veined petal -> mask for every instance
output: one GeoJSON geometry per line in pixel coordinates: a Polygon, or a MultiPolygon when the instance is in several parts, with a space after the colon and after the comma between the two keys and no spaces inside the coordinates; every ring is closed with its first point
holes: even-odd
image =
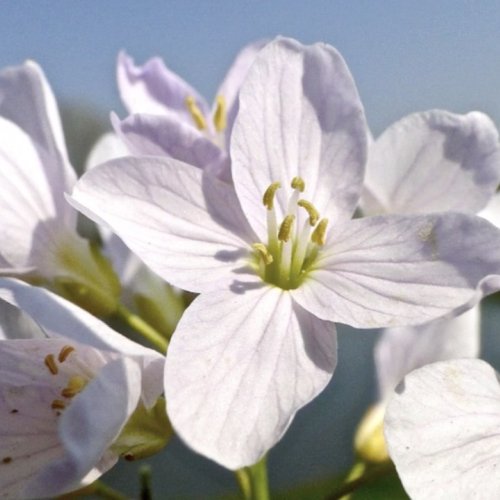
{"type": "MultiPolygon", "coordinates": [[[[391,126],[375,141],[369,151],[369,158],[365,180],[366,188],[384,208],[386,213],[428,213],[451,210],[475,213],[484,207],[495,191],[500,181],[500,150],[498,133],[492,121],[482,113],[476,112],[460,115],[438,110],[409,115],[391,126]]],[[[368,215],[372,215],[370,199],[362,201],[363,210],[368,215]]]]}
{"type": "Polygon", "coordinates": [[[305,197],[312,201],[321,214],[335,222],[347,218],[353,213],[361,191],[367,145],[367,129],[362,106],[352,77],[343,59],[334,48],[323,44],[304,46],[293,40],[280,38],[270,43],[259,52],[240,91],[238,112],[231,138],[232,172],[236,190],[244,211],[249,214],[251,225],[258,234],[264,236],[265,208],[262,204],[263,193],[272,182],[281,181],[282,187],[277,194],[278,215],[282,216],[287,207],[290,183],[295,176],[300,176],[306,183],[305,197]]]}
{"type": "Polygon", "coordinates": [[[149,59],[143,66],[136,66],[132,58],[123,51],[118,55],[117,68],[117,82],[120,95],[125,106],[131,114],[140,113],[163,115],[169,115],[194,126],[192,118],[186,105],[186,99],[189,95],[194,98],[204,116],[208,116],[209,109],[205,101],[196,90],[176,74],[167,68],[161,58],[157,57],[149,59]]]}
{"type": "Polygon", "coordinates": [[[491,366],[480,360],[454,360],[428,365],[407,375],[388,405],[385,421],[385,434],[390,453],[405,488],[411,498],[424,500],[448,498],[459,499],[479,498],[494,499],[500,490],[500,477],[498,473],[498,463],[500,459],[500,436],[498,431],[500,422],[500,397],[499,376],[491,366]]]}
{"type": "MultiPolygon", "coordinates": [[[[0,267],[17,269],[37,265],[33,260],[33,247],[53,240],[55,232],[50,222],[57,217],[56,201],[51,185],[51,179],[30,137],[14,123],[0,117],[0,133],[2,140],[0,147],[0,209],[2,213],[2,223],[0,227],[0,236],[2,243],[0,250],[0,267]]],[[[64,225],[63,221],[59,221],[59,228],[64,225]]]]}
{"type": "Polygon", "coordinates": [[[375,361],[380,399],[385,400],[404,377],[408,373],[427,364],[439,361],[462,358],[474,358],[479,356],[480,342],[480,333],[479,322],[480,316],[479,305],[462,314],[451,318],[440,318],[420,326],[389,328],[384,330],[375,347],[375,361]]]}
{"type": "MultiPolygon", "coordinates": [[[[64,198],[64,193],[70,191],[77,178],[69,162],[64,140],[63,132],[55,98],[42,70],[36,63],[29,61],[22,66],[7,68],[0,72],[0,116],[14,123],[28,135],[36,148],[42,164],[58,213],[68,224],[72,225],[76,223],[76,214],[67,204],[64,198]]],[[[30,175],[33,171],[31,165],[24,165],[24,169],[30,169],[30,175]]],[[[23,155],[23,150],[18,152],[23,155]]]]}
{"type": "MultiPolygon", "coordinates": [[[[35,322],[46,336],[70,340],[110,352],[115,352],[133,357],[143,368],[143,399],[146,406],[153,404],[162,392],[163,356],[155,351],[142,346],[130,340],[113,330],[103,322],[82,309],[45,289],[31,286],[13,279],[0,279],[0,298],[26,314],[35,322]]],[[[10,328],[17,328],[13,317],[9,324],[10,328]]],[[[21,324],[18,329],[25,331],[26,327],[21,324]]],[[[21,315],[18,321],[25,321],[21,315]]],[[[10,337],[17,336],[13,332],[10,337]]],[[[3,323],[2,317],[0,323],[3,323]]]]}
{"type": "MultiPolygon", "coordinates": [[[[227,122],[227,127],[225,131],[226,144],[229,144],[232,127],[238,111],[238,93],[245,78],[258,53],[268,42],[268,40],[259,40],[244,47],[237,55],[217,91],[216,96],[222,96],[226,104],[227,122]]],[[[214,117],[217,109],[217,103],[215,102],[212,108],[211,116],[214,117]]]]}
{"type": "Polygon", "coordinates": [[[230,469],[235,469],[255,463],[280,439],[298,410],[321,392],[332,376],[336,363],[336,337],[334,325],[317,319],[295,304],[287,292],[260,284],[254,287],[249,284],[238,293],[218,292],[199,296],[185,312],[171,341],[165,369],[165,391],[170,419],[179,436],[192,448],[230,469]]]}
{"type": "Polygon", "coordinates": [[[174,117],[168,116],[139,114],[130,116],[121,122],[114,116],[113,123],[115,128],[120,134],[132,154],[137,155],[167,156],[200,168],[209,168],[217,173],[228,160],[227,154],[218,147],[203,134],[193,127],[180,121],[174,117]]]}
{"type": "Polygon", "coordinates": [[[105,223],[154,271],[171,284],[190,291],[199,292],[220,288],[221,283],[231,284],[248,267],[249,243],[257,241],[242,212],[233,189],[228,185],[209,175],[203,175],[201,170],[172,159],[149,157],[114,160],[85,174],[76,186],[71,200],[73,204],[94,220],[105,223]]]}
{"type": "Polygon", "coordinates": [[[470,301],[469,308],[476,304],[480,294],[476,289],[483,285],[483,279],[491,275],[498,276],[500,272],[500,231],[481,217],[450,212],[442,214],[411,216],[378,216],[353,220],[341,227],[333,228],[323,251],[302,285],[291,293],[303,307],[321,318],[344,323],[361,328],[411,325],[422,323],[449,313],[470,301]]]}
{"type": "MultiPolygon", "coordinates": [[[[50,496],[76,488],[82,479],[91,471],[118,436],[137,405],[139,400],[141,383],[141,373],[137,364],[130,359],[124,358],[110,362],[104,366],[97,377],[91,381],[82,393],[77,396],[69,408],[63,412],[58,430],[60,440],[64,448],[64,455],[58,460],[54,460],[26,485],[26,494],[31,497],[50,496]]],[[[111,467],[114,463],[108,460],[107,464],[111,467]]]]}

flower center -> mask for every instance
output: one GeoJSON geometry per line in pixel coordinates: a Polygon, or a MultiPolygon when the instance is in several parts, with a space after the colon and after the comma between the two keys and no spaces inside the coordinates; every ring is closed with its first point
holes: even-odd
{"type": "Polygon", "coordinates": [[[261,242],[252,244],[259,268],[258,272],[263,280],[286,290],[297,288],[302,282],[310,269],[326,239],[326,233],[328,222],[326,218],[320,219],[320,214],[311,202],[300,198],[301,193],[305,191],[305,181],[299,177],[295,177],[291,183],[292,192],[288,200],[286,213],[280,224],[278,225],[274,202],[276,192],[282,185],[278,182],[274,182],[268,187],[263,196],[263,203],[267,210],[267,220],[268,238],[267,245],[261,242]]]}

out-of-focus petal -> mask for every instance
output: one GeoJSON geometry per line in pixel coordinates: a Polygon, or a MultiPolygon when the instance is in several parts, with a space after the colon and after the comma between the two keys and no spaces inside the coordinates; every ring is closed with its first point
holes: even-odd
{"type": "Polygon", "coordinates": [[[172,159],[148,157],[119,159],[108,163],[85,174],[74,189],[72,203],[95,221],[105,223],[154,271],[168,282],[183,289],[198,292],[216,289],[231,283],[242,273],[248,272],[249,243],[257,241],[242,212],[235,194],[231,187],[210,175],[203,175],[201,170],[172,159]]]}
{"type": "MultiPolygon", "coordinates": [[[[497,131],[492,121],[483,113],[475,112],[459,115],[444,111],[435,110],[410,115],[392,125],[374,142],[369,151],[369,158],[365,180],[366,187],[371,194],[385,209],[386,213],[427,213],[450,210],[474,213],[485,207],[500,182],[500,149],[497,131]]],[[[373,215],[373,210],[378,211],[369,198],[365,198],[361,204],[366,215],[373,215]]]]}
{"type": "Polygon", "coordinates": [[[323,216],[330,217],[332,222],[351,217],[361,191],[367,145],[367,129],[362,106],[352,77],[343,59],[334,48],[323,44],[304,46],[293,40],[280,38],[264,47],[257,56],[240,91],[238,116],[235,121],[231,138],[232,172],[236,190],[245,213],[249,214],[251,225],[259,235],[265,236],[265,210],[261,198],[271,182],[280,181],[283,187],[277,193],[278,219],[283,216],[291,190],[290,183],[295,176],[302,177],[306,185],[305,198],[312,202],[323,216]]]}
{"type": "Polygon", "coordinates": [[[143,66],[136,66],[132,58],[122,51],[118,56],[117,69],[117,80],[119,92],[123,102],[130,114],[141,113],[160,115],[168,115],[179,118],[187,124],[195,125],[186,105],[186,99],[189,95],[194,98],[204,116],[208,116],[209,109],[205,101],[196,90],[176,74],[167,68],[161,58],[157,57],[149,59],[143,66]]]}
{"type": "Polygon", "coordinates": [[[334,325],[317,319],[292,302],[289,293],[257,283],[255,287],[243,285],[238,293],[229,293],[225,291],[202,295],[195,300],[184,314],[171,341],[166,363],[165,384],[169,415],[175,430],[188,445],[226,467],[234,469],[254,463],[281,438],[297,410],[314,398],[328,384],[336,364],[336,338],[334,325]]]}
{"type": "Polygon", "coordinates": [[[428,365],[407,375],[390,401],[386,412],[385,423],[385,434],[390,453],[405,488],[413,500],[424,500],[449,498],[466,500],[471,498],[492,499],[497,498],[500,487],[500,477],[498,473],[498,465],[500,458],[500,397],[499,376],[491,366],[480,360],[453,360],[428,365]]]}
{"type": "MultiPolygon", "coordinates": [[[[65,146],[63,132],[55,98],[42,70],[36,63],[29,61],[22,66],[6,68],[0,74],[0,116],[14,123],[28,135],[36,148],[52,193],[57,212],[69,224],[74,224],[77,215],[67,204],[64,198],[64,193],[70,191],[76,179],[75,173],[69,162],[65,146]]],[[[29,164],[24,168],[31,168],[29,164]]]]}
{"type": "Polygon", "coordinates": [[[478,215],[485,218],[496,226],[500,228],[500,193],[496,193],[492,198],[486,207],[478,215]]]}
{"type": "Polygon", "coordinates": [[[375,359],[380,399],[386,399],[406,374],[427,364],[439,361],[461,358],[474,358],[479,355],[480,345],[479,305],[456,317],[438,319],[417,327],[405,327],[389,328],[384,330],[375,348],[375,359]]]}
{"type": "Polygon", "coordinates": [[[362,328],[396,326],[419,324],[444,315],[470,301],[470,308],[478,300],[480,293],[476,290],[489,275],[499,276],[500,231],[481,217],[449,212],[444,214],[412,216],[380,216],[357,219],[332,230],[323,252],[318,258],[303,284],[293,292],[294,298],[306,309],[321,318],[362,328]]]}
{"type": "Polygon", "coordinates": [[[122,140],[113,132],[108,132],[103,134],[94,145],[87,158],[86,162],[85,171],[111,159],[127,156],[131,153],[130,152],[122,140]]]}

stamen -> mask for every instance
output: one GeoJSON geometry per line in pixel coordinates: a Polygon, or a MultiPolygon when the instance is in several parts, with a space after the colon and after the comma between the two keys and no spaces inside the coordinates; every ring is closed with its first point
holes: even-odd
{"type": "Polygon", "coordinates": [[[259,254],[266,265],[270,265],[273,261],[273,257],[269,252],[267,248],[264,244],[260,243],[256,243],[252,244],[252,246],[259,254]]]}
{"type": "Polygon", "coordinates": [[[312,203],[311,203],[306,200],[300,199],[297,204],[308,212],[309,218],[309,222],[310,226],[315,226],[318,221],[320,216],[319,213],[312,203]]]}
{"type": "Polygon", "coordinates": [[[65,345],[61,350],[59,353],[58,357],[58,361],[61,363],[63,363],[74,350],[75,352],[75,350],[72,346],[68,345],[65,345]]]}
{"type": "Polygon", "coordinates": [[[293,178],[291,184],[292,189],[295,189],[299,191],[299,192],[303,192],[305,189],[305,182],[301,177],[297,176],[293,178]]]}
{"type": "Polygon", "coordinates": [[[325,218],[320,221],[316,227],[311,235],[311,241],[316,244],[321,246],[325,244],[326,240],[326,231],[328,223],[328,219],[325,218]]]}
{"type": "Polygon", "coordinates": [[[66,387],[61,391],[61,395],[66,398],[71,398],[77,395],[85,386],[87,382],[83,377],[76,375],[70,378],[66,387]]]}
{"type": "Polygon", "coordinates": [[[50,354],[45,357],[44,362],[51,374],[55,375],[58,374],[58,368],[53,354],[50,354]]]}
{"type": "Polygon", "coordinates": [[[66,408],[66,404],[65,402],[61,400],[56,399],[52,401],[51,407],[52,409],[61,410],[65,409],[66,408]]]}
{"type": "Polygon", "coordinates": [[[200,131],[206,129],[206,123],[203,114],[192,96],[188,96],[185,100],[186,107],[187,107],[195,124],[200,131]]]}
{"type": "Polygon", "coordinates": [[[283,242],[288,242],[292,234],[293,224],[295,220],[295,216],[290,214],[284,218],[284,219],[280,227],[278,235],[278,239],[283,242]]]}
{"type": "Polygon", "coordinates": [[[273,182],[266,190],[263,196],[263,202],[264,206],[266,206],[268,210],[272,210],[274,206],[274,199],[276,191],[281,187],[281,183],[279,182],[273,182]]]}
{"type": "Polygon", "coordinates": [[[225,130],[227,126],[227,112],[225,99],[222,95],[218,95],[216,99],[216,109],[214,114],[213,121],[215,128],[217,132],[221,132],[225,130]]]}

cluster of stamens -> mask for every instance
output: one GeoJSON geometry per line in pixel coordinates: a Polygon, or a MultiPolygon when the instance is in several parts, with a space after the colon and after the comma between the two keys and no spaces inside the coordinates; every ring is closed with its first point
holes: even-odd
{"type": "Polygon", "coordinates": [[[209,132],[206,119],[202,111],[193,96],[186,96],[185,103],[186,107],[197,129],[203,132],[217,145],[223,149],[224,147],[224,142],[223,133],[227,126],[227,112],[225,99],[222,95],[218,95],[216,99],[216,106],[212,120],[216,136],[212,136],[209,132]]]}
{"type": "Polygon", "coordinates": [[[300,198],[300,194],[305,191],[305,181],[299,177],[295,177],[291,183],[292,191],[283,220],[278,224],[274,203],[277,190],[282,186],[279,182],[273,182],[266,190],[263,196],[263,203],[267,210],[267,218],[268,238],[267,245],[261,242],[252,245],[258,260],[259,273],[264,280],[283,289],[292,289],[298,287],[311,267],[326,239],[326,231],[329,219],[320,218],[320,214],[311,202],[300,198]],[[299,217],[300,208],[304,210],[307,215],[306,219],[299,217]]]}
{"type": "MultiPolygon", "coordinates": [[[[56,411],[56,415],[60,415],[61,411],[67,407],[72,398],[73,398],[82,391],[88,382],[88,379],[78,374],[70,376],[66,384],[60,392],[60,398],[54,399],[51,403],[51,408],[56,411]]],[[[69,345],[65,345],[61,349],[56,358],[55,354],[48,354],[44,359],[44,364],[52,375],[57,376],[60,372],[60,365],[64,363],[75,350],[75,348],[69,345]]]]}

